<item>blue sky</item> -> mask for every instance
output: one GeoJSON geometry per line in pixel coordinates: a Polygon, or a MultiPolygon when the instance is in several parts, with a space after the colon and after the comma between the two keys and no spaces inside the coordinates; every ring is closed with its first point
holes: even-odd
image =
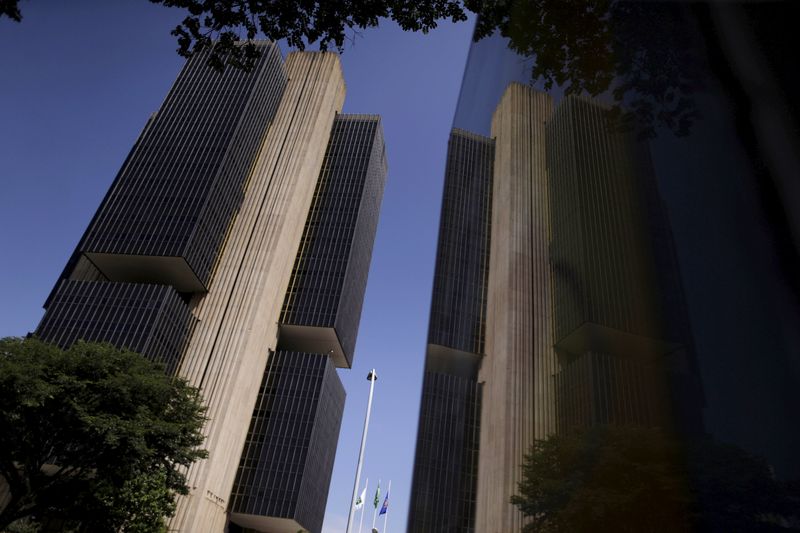
{"type": "MultiPolygon", "coordinates": [[[[64,2],[53,0],[21,1],[24,19],[21,25],[0,19],[0,251],[0,336],[23,335],[35,328],[43,312],[41,305],[149,115],[158,108],[184,61],[175,53],[176,44],[169,32],[182,18],[181,11],[155,6],[145,0],[64,2]]],[[[445,24],[428,35],[405,33],[388,21],[378,29],[365,31],[345,52],[342,58],[348,92],[344,112],[382,114],[387,146],[389,171],[353,369],[339,372],[348,394],[325,520],[325,533],[344,531],[368,391],[367,372],[375,366],[378,376],[363,477],[370,477],[370,494],[381,477],[383,489],[393,479],[388,530],[404,532],[408,505],[446,146],[469,45],[472,23],[445,24]]]]}

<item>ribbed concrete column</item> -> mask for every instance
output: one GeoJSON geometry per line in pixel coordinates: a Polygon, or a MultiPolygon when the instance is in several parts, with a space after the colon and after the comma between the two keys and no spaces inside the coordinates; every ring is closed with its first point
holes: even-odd
{"type": "Polygon", "coordinates": [[[480,381],[484,380],[475,531],[482,533],[508,533],[519,531],[523,523],[522,515],[509,502],[521,477],[521,462],[533,441],[555,431],[555,412],[552,377],[556,369],[552,337],[550,302],[550,267],[548,257],[549,231],[549,209],[545,151],[544,124],[552,114],[552,97],[515,82],[507,88],[493,117],[492,136],[496,138],[488,288],[485,356],[480,373],[480,381]]]}
{"type": "Polygon", "coordinates": [[[338,56],[324,53],[294,53],[287,55],[286,66],[289,82],[276,115],[251,173],[241,209],[231,225],[208,293],[195,302],[194,314],[199,320],[178,372],[201,390],[208,405],[205,448],[211,451],[207,459],[194,464],[188,471],[189,496],[179,498],[177,513],[170,522],[170,530],[195,533],[224,531],[228,501],[269,350],[276,348],[277,323],[334,118],[343,104],[345,88],[338,56]]]}

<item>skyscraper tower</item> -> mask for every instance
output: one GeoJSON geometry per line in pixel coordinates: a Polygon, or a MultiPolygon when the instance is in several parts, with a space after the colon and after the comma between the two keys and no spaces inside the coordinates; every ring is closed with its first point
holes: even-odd
{"type": "Polygon", "coordinates": [[[194,464],[187,473],[190,495],[180,498],[169,528],[185,532],[224,531],[229,515],[296,520],[304,529],[320,530],[345,395],[334,367],[350,367],[386,171],[385,151],[378,117],[339,114],[345,94],[338,56],[327,53],[291,53],[284,63],[275,44],[259,43],[260,56],[251,72],[210,70],[202,53],[187,62],[161,108],[146,125],[46,303],[46,313],[36,333],[44,339],[66,346],[78,339],[107,341],[165,363],[167,368],[201,389],[209,419],[205,429],[208,458],[194,464]],[[301,435],[308,452],[301,467],[281,479],[283,483],[313,488],[316,502],[302,511],[266,505],[277,496],[264,491],[265,479],[241,481],[235,506],[230,497],[238,471],[255,465],[263,475],[280,466],[260,454],[265,439],[274,444],[289,435],[301,435]],[[280,412],[269,407],[285,400],[293,376],[306,378],[295,394],[323,403],[298,405],[296,411],[280,412]],[[246,507],[245,498],[259,505],[246,507]],[[247,440],[247,454],[239,458],[247,440]]]}
{"type": "Polygon", "coordinates": [[[335,120],[281,313],[277,350],[268,360],[234,486],[230,512],[234,524],[260,531],[296,533],[299,529],[317,533],[321,530],[344,405],[344,392],[335,367],[347,368],[351,366],[384,183],[387,170],[380,118],[372,115],[338,115],[335,120]]]}
{"type": "Polygon", "coordinates": [[[656,189],[646,147],[611,127],[605,107],[589,99],[566,98],[556,107],[549,95],[512,81],[502,95],[492,117],[491,138],[453,129],[448,157],[429,339],[445,338],[445,347],[428,344],[408,530],[501,533],[521,530],[525,517],[509,502],[522,478],[522,464],[534,441],[562,431],[599,424],[644,424],[698,432],[701,398],[669,227],[656,189]],[[468,139],[485,147],[480,166],[465,157],[454,139],[468,139]],[[456,335],[442,336],[442,324],[448,332],[480,332],[469,344],[456,335]]]}
{"type": "MultiPolygon", "coordinates": [[[[684,362],[688,372],[669,372],[672,391],[666,403],[684,414],[681,425],[698,427],[697,402],[702,403],[702,424],[710,436],[764,458],[779,478],[794,479],[800,476],[800,426],[794,422],[800,409],[800,309],[796,279],[797,225],[791,221],[799,197],[786,186],[798,173],[789,151],[774,148],[795,138],[789,123],[797,117],[785,95],[792,94],[794,67],[771,60],[774,51],[787,46],[792,31],[783,31],[783,21],[792,20],[785,3],[664,4],[688,48],[666,46],[649,32],[618,33],[614,35],[627,51],[650,45],[668,53],[678,51],[677,69],[702,82],[688,84],[688,102],[697,110],[685,137],[676,137],[666,128],[657,127],[647,153],[631,149],[630,140],[610,135],[598,102],[576,101],[558,109],[564,93],[557,85],[548,91],[556,105],[556,115],[546,127],[551,188],[553,276],[553,323],[559,369],[555,386],[560,425],[580,425],[589,420],[622,420],[653,416],[644,409],[624,410],[590,399],[590,389],[602,400],[610,391],[593,387],[609,380],[599,377],[643,370],[652,390],[664,384],[651,375],[657,357],[620,357],[621,338],[638,339],[652,356],[661,353],[675,367],[684,362]],[[641,302],[632,302],[634,282],[610,299],[602,291],[619,288],[626,278],[616,278],[607,268],[620,260],[631,261],[627,271],[640,280],[652,278],[661,289],[643,288],[641,302]],[[602,344],[617,351],[582,351],[575,342],[591,332],[604,332],[602,344]],[[621,228],[641,230],[647,226],[651,260],[642,255],[641,237],[631,233],[610,237],[621,228]],[[624,223],[645,205],[646,219],[635,228],[624,223]],[[592,285],[577,299],[573,275],[592,285]],[[718,70],[722,56],[734,68],[718,70]],[[625,324],[619,320],[624,313],[636,320],[625,324]],[[755,65],[760,75],[754,76],[744,65],[755,65]],[[633,182],[644,199],[633,197],[633,182]],[[577,317],[588,320],[584,328],[574,321],[577,317]],[[625,196],[635,202],[624,206],[625,196]]],[[[544,88],[543,80],[531,80],[535,57],[522,57],[500,32],[471,43],[453,126],[491,138],[491,118],[509,82],[544,88]]],[[[648,93],[654,87],[640,77],[625,97],[648,93]]],[[[509,20],[509,27],[530,28],[517,12],[509,20]]],[[[644,125],[654,125],[663,118],[657,105],[644,125]]],[[[637,391],[619,405],[631,406],[637,391]]],[[[624,79],[628,73],[624,66],[616,79],[624,79]]]]}
{"type": "Polygon", "coordinates": [[[555,378],[559,430],[602,424],[657,425],[670,430],[694,433],[701,431],[702,394],[669,222],[657,188],[647,143],[636,142],[632,133],[622,132],[612,121],[610,110],[590,98],[565,97],[546,126],[548,171],[550,184],[551,228],[550,261],[552,265],[554,342],[560,366],[555,378]]]}
{"type": "Polygon", "coordinates": [[[485,356],[481,364],[480,379],[484,384],[476,520],[476,531],[518,531],[522,524],[521,513],[509,503],[522,476],[518,466],[535,438],[543,438],[554,431],[554,408],[551,376],[555,366],[552,342],[549,248],[549,211],[544,126],[552,112],[553,103],[549,96],[514,82],[505,91],[492,118],[492,133],[496,143],[494,170],[490,257],[487,304],[487,338],[485,356]]]}
{"type": "Polygon", "coordinates": [[[473,531],[477,485],[480,418],[482,386],[477,378],[486,338],[486,300],[489,265],[490,223],[492,199],[492,179],[495,144],[492,139],[454,128],[451,133],[448,147],[445,182],[422,393],[408,526],[409,531],[473,531]]]}

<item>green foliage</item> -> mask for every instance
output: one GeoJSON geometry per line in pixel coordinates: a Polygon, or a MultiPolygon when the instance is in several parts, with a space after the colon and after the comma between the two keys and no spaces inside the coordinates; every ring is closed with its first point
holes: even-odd
{"type": "Polygon", "coordinates": [[[23,520],[18,520],[5,529],[2,533],[38,533],[40,528],[32,521],[28,519],[21,519],[23,520]]]}
{"type": "Polygon", "coordinates": [[[174,512],[174,494],[187,492],[184,475],[176,468],[189,465],[206,453],[198,447],[202,444],[203,409],[198,391],[183,380],[166,376],[162,366],[149,361],[137,354],[102,344],[79,342],[66,351],[34,339],[0,339],[0,474],[11,490],[11,501],[0,513],[0,530],[21,518],[32,517],[41,522],[63,524],[62,528],[95,531],[158,531],[165,517],[174,512]]]}
{"type": "Polygon", "coordinates": [[[699,32],[692,20],[690,8],[678,2],[647,2],[620,0],[517,0],[512,2],[502,1],[485,3],[475,32],[478,39],[498,31],[510,40],[511,49],[532,60],[531,81],[540,81],[546,90],[559,85],[566,94],[586,94],[594,96],[609,92],[615,102],[614,111],[623,126],[636,130],[640,137],[654,137],[659,126],[679,136],[687,135],[699,115],[692,95],[704,85],[702,73],[705,67],[701,62],[704,55],[699,32]]]}
{"type": "Polygon", "coordinates": [[[765,462],[734,447],[704,440],[687,447],[657,429],[632,427],[598,427],[565,435],[555,435],[534,444],[523,465],[523,479],[519,485],[519,494],[512,497],[512,502],[530,519],[523,531],[544,533],[557,532],[667,532],[695,530],[721,532],[788,531],[778,526],[780,519],[798,518],[800,494],[793,485],[775,480],[765,462]]]}
{"type": "Polygon", "coordinates": [[[341,52],[349,31],[354,37],[359,30],[378,26],[380,18],[388,18],[398,23],[403,30],[429,32],[441,19],[449,19],[455,22],[466,20],[466,14],[459,0],[300,0],[288,2],[268,2],[253,0],[222,2],[215,0],[149,0],[154,3],[185,9],[189,14],[172,32],[178,39],[178,53],[187,57],[201,50],[211,49],[209,64],[220,71],[227,65],[248,69],[258,54],[251,41],[258,36],[275,41],[285,39],[290,46],[303,50],[307,45],[318,43],[321,50],[326,50],[332,45],[341,52]],[[239,41],[244,42],[244,46],[236,46],[239,41]]]}
{"type": "Polygon", "coordinates": [[[21,13],[18,6],[18,0],[0,0],[0,19],[4,16],[9,17],[12,21],[20,22],[22,19],[21,13]]]}
{"type": "Polygon", "coordinates": [[[567,94],[610,95],[616,103],[613,109],[621,126],[636,130],[640,137],[653,137],[661,127],[680,136],[688,134],[698,114],[692,93],[702,87],[702,45],[688,8],[676,2],[645,2],[617,0],[375,0],[356,2],[347,0],[303,1],[282,3],[253,1],[219,2],[212,0],[150,0],[167,6],[185,8],[189,14],[172,32],[178,38],[179,54],[188,57],[200,50],[211,49],[209,63],[220,71],[227,65],[247,69],[258,55],[251,39],[261,36],[271,40],[285,39],[289,45],[302,50],[309,44],[319,43],[320,49],[325,50],[331,45],[342,52],[348,34],[357,35],[358,30],[378,26],[381,18],[395,20],[404,30],[426,32],[436,27],[439,20],[464,21],[469,11],[477,14],[476,40],[498,32],[509,39],[511,48],[531,60],[531,81],[540,81],[547,90],[560,85],[567,94]]]}

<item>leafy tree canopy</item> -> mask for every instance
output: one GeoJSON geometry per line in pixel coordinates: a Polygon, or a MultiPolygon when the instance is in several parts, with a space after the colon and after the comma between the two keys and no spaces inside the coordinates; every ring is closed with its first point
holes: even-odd
{"type": "Polygon", "coordinates": [[[18,5],[18,0],[0,0],[0,17],[5,16],[9,17],[12,20],[19,22],[23,19],[18,5]]]}
{"type": "Polygon", "coordinates": [[[678,2],[650,2],[622,0],[527,0],[505,1],[483,3],[476,29],[476,40],[497,32],[509,39],[509,46],[521,56],[531,58],[531,80],[542,84],[547,91],[557,85],[567,94],[607,95],[615,103],[613,110],[624,126],[636,129],[640,137],[654,137],[659,126],[680,136],[686,135],[699,115],[693,94],[705,86],[703,74],[707,69],[703,62],[704,55],[702,34],[694,23],[691,8],[678,2]]]}
{"type": "Polygon", "coordinates": [[[184,475],[176,469],[187,466],[206,453],[198,447],[204,442],[201,432],[204,416],[199,392],[182,380],[166,376],[162,367],[135,353],[117,349],[107,344],[78,342],[66,351],[34,339],[0,338],[0,485],[6,484],[11,496],[0,501],[0,531],[17,521],[58,527],[63,530],[149,532],[163,528],[163,517],[173,514],[175,493],[187,494],[184,475]]]}
{"type": "Polygon", "coordinates": [[[322,51],[332,46],[342,52],[350,31],[352,40],[359,30],[378,26],[380,18],[391,19],[399,24],[403,30],[429,32],[441,19],[449,19],[455,22],[466,20],[466,14],[460,0],[370,0],[272,1],[250,0],[223,2],[212,0],[149,0],[154,3],[187,9],[188,15],[171,33],[177,37],[180,55],[188,57],[201,50],[211,49],[209,64],[220,70],[227,64],[246,69],[258,54],[251,41],[259,36],[274,41],[285,40],[290,46],[302,50],[308,45],[317,44],[322,51]],[[236,46],[239,41],[244,42],[244,46],[236,46]]]}
{"type": "Polygon", "coordinates": [[[776,480],[765,462],[735,447],[704,440],[687,447],[657,429],[632,427],[599,427],[563,435],[555,435],[535,443],[523,463],[523,478],[519,485],[519,494],[512,497],[512,501],[530,520],[523,531],[544,533],[621,532],[648,532],[700,531],[736,533],[796,530],[787,525],[800,518],[800,492],[797,485],[776,480]]]}

